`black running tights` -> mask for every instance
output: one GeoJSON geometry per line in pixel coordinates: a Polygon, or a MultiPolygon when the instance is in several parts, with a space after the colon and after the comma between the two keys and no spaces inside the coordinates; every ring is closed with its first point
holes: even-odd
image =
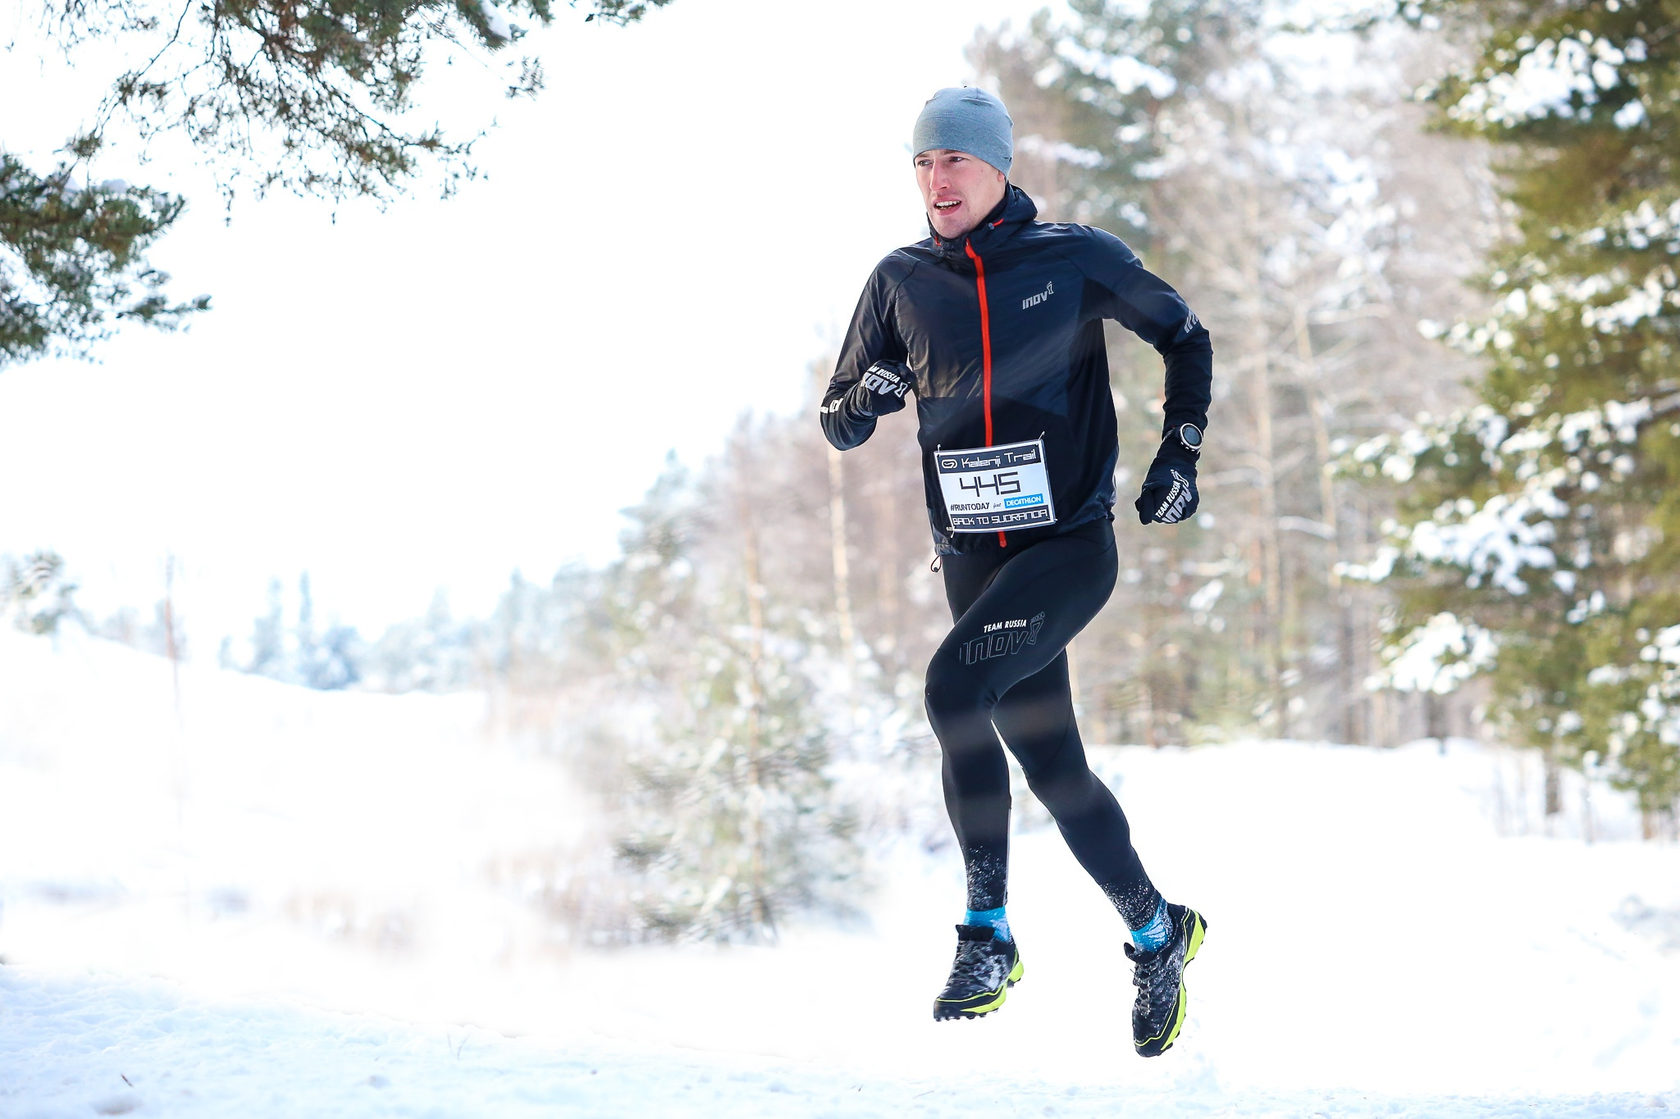
{"type": "Polygon", "coordinates": [[[1029,788],[1048,809],[1073,854],[1134,929],[1148,922],[1159,898],[1131,843],[1129,825],[1113,794],[1090,770],[1073,715],[1066,646],[1108,601],[1116,581],[1117,562],[1112,523],[1103,519],[1017,549],[987,550],[943,557],[943,575],[954,626],[931,661],[926,678],[926,709],[943,754],[943,793],[966,867],[968,908],[980,910],[1003,906],[1006,900],[1010,790],[1008,767],[999,736],[1022,767],[1029,788]]]}

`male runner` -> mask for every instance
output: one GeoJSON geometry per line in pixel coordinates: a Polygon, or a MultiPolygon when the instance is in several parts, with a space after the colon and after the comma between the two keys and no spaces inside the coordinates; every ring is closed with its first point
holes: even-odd
{"type": "Polygon", "coordinates": [[[1142,523],[1178,523],[1197,510],[1196,471],[1210,397],[1211,349],[1208,333],[1173,288],[1143,268],[1127,244],[1099,228],[1037,221],[1035,204],[1006,178],[1012,162],[1012,122],[1001,100],[977,88],[948,88],[928,99],[913,128],[913,160],[931,236],[885,256],[868,279],[821,407],[821,424],[830,443],[843,450],[859,445],[914,391],[928,509],[954,626],[929,663],[925,707],[941,748],[945,800],[966,868],[967,906],[948,983],[935,1001],[934,1018],[979,1017],[999,1008],[1024,969],[1005,914],[1010,781],[1000,734],[1078,860],[1116,906],[1132,935],[1123,951],[1135,964],[1134,1044],[1140,1055],[1158,1056],[1175,1042],[1186,1014],[1182,970],[1200,948],[1207,924],[1195,910],[1167,902],[1144,872],[1118,801],[1088,766],[1073,714],[1065,648],[1109,599],[1118,572],[1112,518],[1118,445],[1101,320],[1114,319],[1154,346],[1166,362],[1163,437],[1135,505],[1142,523]]]}

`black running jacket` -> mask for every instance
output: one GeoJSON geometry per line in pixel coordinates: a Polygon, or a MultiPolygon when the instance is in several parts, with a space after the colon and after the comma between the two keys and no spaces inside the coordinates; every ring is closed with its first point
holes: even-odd
{"type": "Polygon", "coordinates": [[[858,446],[872,435],[877,421],[842,406],[847,393],[878,360],[907,365],[916,398],[926,497],[936,548],[941,555],[1019,545],[1111,515],[1116,498],[1117,428],[1101,321],[1111,317],[1154,346],[1165,361],[1164,435],[1186,421],[1205,429],[1210,398],[1212,351],[1208,333],[1174,288],[1145,269],[1125,242],[1101,229],[1073,224],[1037,222],[1036,205],[1011,183],[1004,199],[974,231],[954,242],[931,237],[888,254],[873,270],[857,306],[819,414],[825,436],[840,450],[858,446]],[[1057,519],[1056,524],[1016,532],[953,532],[934,465],[935,451],[987,447],[1041,438],[1057,519]]]}

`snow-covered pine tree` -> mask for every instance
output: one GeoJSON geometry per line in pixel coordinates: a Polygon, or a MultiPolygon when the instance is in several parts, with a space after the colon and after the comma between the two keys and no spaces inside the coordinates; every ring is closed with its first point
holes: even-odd
{"type": "Polygon", "coordinates": [[[1517,233],[1492,255],[1486,281],[1495,310],[1441,329],[1446,341],[1483,362],[1477,405],[1358,448],[1354,469],[1401,484],[1406,501],[1387,550],[1367,571],[1398,593],[1398,609],[1389,639],[1392,672],[1441,691],[1481,674],[1492,683],[1491,714],[1504,736],[1571,764],[1605,765],[1617,783],[1636,791],[1650,831],[1674,830],[1680,768],[1680,408],[1680,163],[1673,154],[1680,129],[1680,12],[1671,0],[1554,0],[1532,5],[1491,0],[1433,0],[1399,5],[1405,18],[1435,26],[1469,26],[1481,35],[1481,51],[1470,66],[1445,76],[1428,92],[1445,126],[1502,144],[1505,196],[1517,233]]]}
{"type": "MultiPolygon", "coordinates": [[[[641,505],[627,512],[633,525],[621,537],[622,553],[605,574],[601,604],[624,676],[636,682],[636,693],[622,710],[625,823],[618,846],[621,858],[637,873],[636,905],[645,929],[654,936],[736,939],[768,937],[791,912],[835,900],[835,887],[857,871],[856,818],[834,791],[829,733],[811,666],[828,662],[811,656],[808,629],[783,596],[764,585],[760,531],[749,503],[703,492],[687,473],[672,463],[641,505]],[[716,559],[732,551],[731,562],[695,563],[703,541],[716,559]]],[[[760,470],[712,475],[723,488],[766,475],[760,470]]]]}
{"type": "Polygon", "coordinates": [[[481,650],[484,627],[483,622],[455,618],[446,589],[436,589],[424,616],[395,623],[360,657],[359,673],[374,689],[392,692],[422,691],[446,692],[463,690],[482,678],[481,650]]]}
{"type": "Polygon", "coordinates": [[[279,677],[284,667],[285,653],[284,590],[279,578],[271,578],[267,592],[267,611],[254,620],[251,635],[248,641],[249,653],[242,666],[237,663],[237,657],[231,656],[224,667],[236,667],[250,674],[279,677]]]}
{"type": "MultiPolygon", "coordinates": [[[[971,55],[983,76],[999,85],[1016,119],[1017,157],[1012,177],[1042,203],[1046,218],[1094,223],[1127,239],[1149,267],[1178,286],[1213,334],[1215,402],[1202,466],[1203,512],[1180,530],[1136,538],[1111,605],[1080,637],[1082,698],[1097,734],[1173,742],[1226,724],[1357,741],[1389,739],[1398,731],[1381,698],[1361,691],[1377,620],[1372,598],[1339,580],[1335,564],[1364,546],[1372,497],[1325,475],[1334,441],[1392,429],[1393,419],[1459,396],[1457,369],[1410,329],[1420,314],[1448,314],[1482,232],[1479,151],[1448,164],[1445,139],[1423,134],[1424,110],[1405,101],[1409,72],[1430,42],[1394,25],[1367,41],[1342,28],[1297,26],[1304,6],[1279,0],[1155,0],[1132,4],[1073,0],[1061,22],[1042,14],[1023,32],[984,34],[971,55]]],[[[1120,426],[1122,487],[1135,483],[1160,435],[1160,359],[1123,334],[1109,355],[1120,426]]]]}
{"type": "MultiPolygon", "coordinates": [[[[1258,36],[1256,16],[1222,0],[1158,0],[1138,7],[1076,2],[1070,23],[1057,24],[1048,10],[1038,13],[1023,32],[983,32],[969,54],[982,77],[998,86],[1014,117],[1017,154],[1011,178],[1045,208],[1044,219],[1090,223],[1120,236],[1156,271],[1177,284],[1203,316],[1222,317],[1199,297],[1194,263],[1168,233],[1182,195],[1175,189],[1173,152],[1193,149],[1184,128],[1194,119],[1208,119],[1196,105],[1207,78],[1219,70],[1218,44],[1253,49],[1258,36]]],[[[1093,733],[1101,738],[1158,743],[1184,741],[1193,722],[1219,720],[1215,712],[1231,701],[1246,717],[1264,697],[1263,689],[1232,682],[1249,675],[1228,656],[1238,642],[1205,642],[1181,604],[1193,590],[1183,571],[1204,545],[1205,515],[1172,533],[1151,536],[1142,550],[1122,549],[1125,560],[1112,608],[1087,627],[1074,651],[1081,700],[1093,733]]],[[[1123,452],[1120,481],[1136,480],[1160,438],[1160,360],[1126,336],[1109,349],[1110,370],[1123,452]]],[[[1225,557],[1204,555],[1206,572],[1225,574],[1225,557]]]]}
{"type": "Polygon", "coordinates": [[[0,569],[0,617],[9,617],[13,625],[24,632],[41,635],[55,634],[64,619],[77,616],[77,609],[73,599],[77,586],[69,579],[63,558],[54,550],[41,550],[30,554],[21,560],[6,558],[0,569]]]}
{"type": "Polygon", "coordinates": [[[267,611],[254,619],[250,636],[242,642],[224,640],[217,656],[220,666],[318,690],[340,690],[360,682],[369,653],[366,643],[354,628],[335,622],[317,632],[310,575],[305,571],[299,577],[297,619],[288,626],[286,596],[279,578],[269,580],[267,611]]]}

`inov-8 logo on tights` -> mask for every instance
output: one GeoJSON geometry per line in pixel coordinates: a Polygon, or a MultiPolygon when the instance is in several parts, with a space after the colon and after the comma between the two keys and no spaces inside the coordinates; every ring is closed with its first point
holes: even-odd
{"type": "Polygon", "coordinates": [[[963,644],[959,651],[963,664],[970,665],[995,657],[1015,654],[1025,646],[1034,645],[1045,620],[1045,613],[1041,612],[1029,620],[1016,619],[1003,622],[989,623],[984,627],[983,635],[963,644]]]}

